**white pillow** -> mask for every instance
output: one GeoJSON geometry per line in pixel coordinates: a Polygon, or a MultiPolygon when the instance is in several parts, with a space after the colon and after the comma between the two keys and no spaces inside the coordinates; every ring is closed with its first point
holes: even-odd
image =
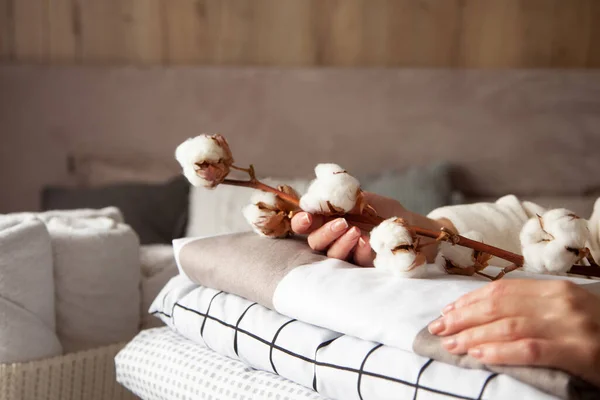
{"type": "MultiPolygon", "coordinates": [[[[242,208],[248,204],[254,189],[225,185],[220,185],[213,190],[202,187],[191,187],[190,194],[189,216],[186,234],[187,237],[205,237],[247,231],[251,230],[242,213],[242,208]]],[[[280,184],[287,184],[291,186],[302,195],[308,190],[311,180],[297,179],[264,179],[263,182],[274,187],[280,184]]]]}
{"type": "Polygon", "coordinates": [[[32,216],[0,215],[0,363],[24,362],[63,354],[55,329],[55,308],[52,253],[50,236],[43,222],[32,216]]]}

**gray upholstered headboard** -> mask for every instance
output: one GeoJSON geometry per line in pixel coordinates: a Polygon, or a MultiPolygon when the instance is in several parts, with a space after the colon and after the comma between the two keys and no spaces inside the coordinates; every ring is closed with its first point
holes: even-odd
{"type": "Polygon", "coordinates": [[[263,174],[284,177],[310,174],[315,163],[334,160],[353,172],[361,168],[365,173],[447,159],[460,168],[456,185],[471,195],[494,196],[504,194],[579,194],[600,189],[600,72],[554,71],[508,71],[311,69],[151,68],[0,66],[0,212],[37,208],[38,191],[44,184],[68,182],[67,162],[68,154],[94,154],[102,156],[144,158],[149,164],[162,163],[177,170],[173,157],[174,147],[185,138],[203,132],[221,132],[227,136],[240,163],[254,162],[263,174]]]}

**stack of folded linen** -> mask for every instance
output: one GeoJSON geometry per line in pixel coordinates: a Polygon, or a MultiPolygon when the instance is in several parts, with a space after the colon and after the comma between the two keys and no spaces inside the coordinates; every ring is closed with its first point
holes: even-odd
{"type": "MultiPolygon", "coordinates": [[[[425,279],[401,279],[371,268],[362,268],[312,252],[303,240],[269,240],[247,232],[201,239],[181,239],[174,243],[175,256],[180,273],[165,286],[148,310],[169,326],[140,334],[117,357],[117,376],[121,383],[145,399],[172,398],[178,395],[210,394],[217,398],[245,397],[262,398],[281,395],[280,389],[285,385],[289,398],[369,399],[407,398],[502,399],[508,398],[569,399],[598,395],[595,389],[561,371],[539,368],[515,368],[482,365],[470,357],[449,356],[442,348],[438,339],[430,335],[425,328],[429,322],[437,318],[441,309],[456,298],[487,283],[474,278],[441,274],[425,279]],[[163,380],[151,377],[166,370],[170,371],[163,380]],[[284,383],[276,374],[293,382],[284,383]],[[180,335],[174,340],[173,330],[180,335]]],[[[527,273],[515,272],[509,278],[528,278],[527,273]]],[[[535,275],[536,279],[569,279],[550,276],[535,275]]],[[[594,281],[571,279],[580,284],[594,284],[594,281]]]]}

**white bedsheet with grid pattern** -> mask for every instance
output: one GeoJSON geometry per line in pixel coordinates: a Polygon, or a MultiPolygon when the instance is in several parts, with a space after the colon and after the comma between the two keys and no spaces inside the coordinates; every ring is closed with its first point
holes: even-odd
{"type": "Polygon", "coordinates": [[[514,398],[527,399],[548,399],[552,397],[507,376],[494,374],[486,371],[465,369],[427,359],[414,353],[345,335],[289,318],[238,296],[199,286],[182,276],[172,278],[149,309],[162,319],[171,328],[196,343],[206,346],[222,355],[239,360],[256,369],[280,375],[333,399],[364,400],[393,399],[498,399],[514,398]]]}

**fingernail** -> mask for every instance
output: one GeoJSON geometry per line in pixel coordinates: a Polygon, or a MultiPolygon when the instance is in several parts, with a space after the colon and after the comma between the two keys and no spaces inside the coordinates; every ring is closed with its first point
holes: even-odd
{"type": "Polygon", "coordinates": [[[443,311],[442,309],[441,313],[443,316],[447,314],[447,313],[455,309],[454,303],[452,303],[443,308],[443,311]]]}
{"type": "Polygon", "coordinates": [[[473,349],[469,349],[468,354],[473,357],[476,358],[481,358],[483,355],[483,351],[479,348],[471,348],[473,349]]]}
{"type": "Polygon", "coordinates": [[[301,220],[301,224],[304,226],[309,226],[312,222],[310,217],[308,213],[306,213],[302,216],[301,220]]]}
{"type": "Polygon", "coordinates": [[[366,241],[361,237],[359,240],[359,246],[363,247],[367,245],[366,241]]]}
{"type": "Polygon", "coordinates": [[[350,238],[353,239],[359,236],[360,236],[361,232],[360,231],[357,227],[353,227],[348,233],[350,238]]]}
{"type": "Polygon", "coordinates": [[[334,232],[340,232],[348,228],[348,224],[346,220],[342,218],[338,218],[331,226],[331,230],[334,232]]]}
{"type": "Polygon", "coordinates": [[[443,318],[441,318],[431,323],[428,327],[429,332],[432,334],[436,335],[444,330],[445,326],[443,318]]]}
{"type": "Polygon", "coordinates": [[[442,341],[442,345],[448,350],[452,350],[457,347],[457,342],[455,338],[447,338],[442,341]]]}

